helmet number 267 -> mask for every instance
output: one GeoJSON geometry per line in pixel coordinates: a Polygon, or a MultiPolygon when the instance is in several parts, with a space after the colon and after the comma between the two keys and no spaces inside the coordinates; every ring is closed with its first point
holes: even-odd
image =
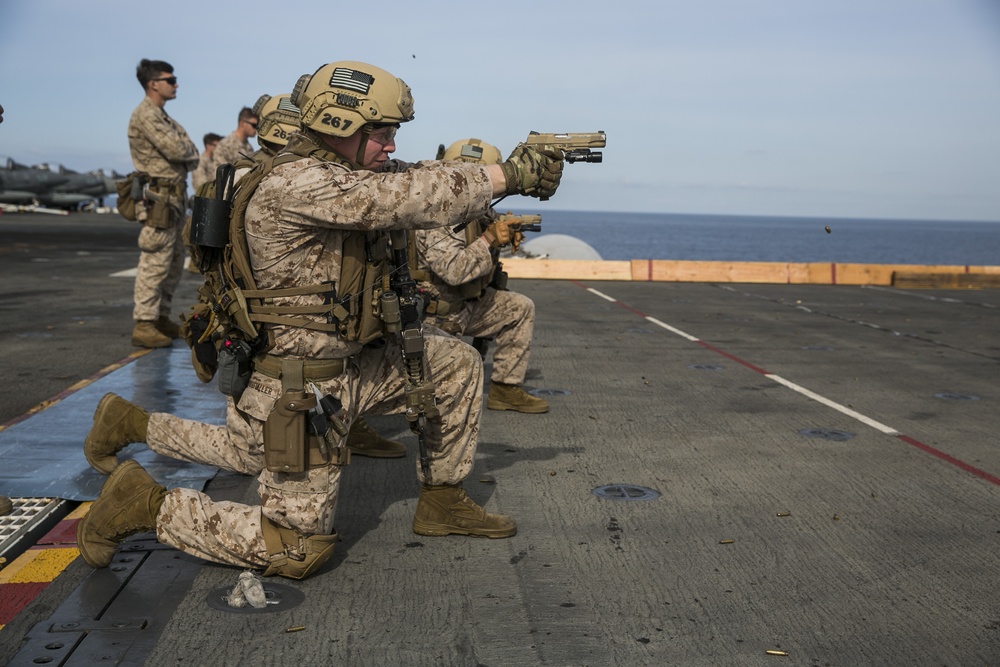
{"type": "Polygon", "coordinates": [[[338,116],[332,116],[328,113],[324,113],[321,120],[322,124],[330,126],[334,128],[341,128],[345,130],[349,128],[353,123],[351,119],[345,120],[338,116]]]}

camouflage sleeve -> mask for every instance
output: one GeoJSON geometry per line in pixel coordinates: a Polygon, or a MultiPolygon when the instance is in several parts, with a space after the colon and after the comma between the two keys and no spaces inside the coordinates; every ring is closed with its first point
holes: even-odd
{"type": "Polygon", "coordinates": [[[381,173],[398,173],[412,169],[420,168],[426,163],[413,163],[407,162],[393,158],[387,161],[379,171],[381,173]]]}
{"type": "Polygon", "coordinates": [[[203,154],[200,158],[197,168],[192,173],[192,187],[196,190],[204,183],[214,179],[215,173],[212,169],[211,164],[211,157],[203,154]]]}
{"type": "Polygon", "coordinates": [[[228,163],[233,164],[242,158],[242,152],[246,150],[244,144],[234,132],[221,140],[212,155],[211,172],[214,174],[218,166],[228,163]]]}
{"type": "Polygon", "coordinates": [[[425,265],[444,282],[453,286],[461,285],[492,273],[494,265],[488,244],[478,239],[466,248],[465,243],[465,231],[454,233],[450,227],[449,226],[417,232],[416,243],[417,251],[421,264],[425,265]]]}
{"type": "Polygon", "coordinates": [[[198,167],[199,154],[196,146],[190,139],[185,130],[165,113],[158,109],[151,113],[140,113],[135,117],[136,128],[145,138],[163,157],[166,161],[184,166],[188,172],[198,167]]]}
{"type": "Polygon", "coordinates": [[[458,224],[468,219],[480,217],[490,205],[492,187],[488,171],[481,165],[433,166],[396,173],[386,173],[367,171],[349,171],[337,164],[303,160],[279,166],[261,183],[251,203],[280,210],[285,220],[302,224],[365,230],[402,228],[423,229],[458,224]]]}

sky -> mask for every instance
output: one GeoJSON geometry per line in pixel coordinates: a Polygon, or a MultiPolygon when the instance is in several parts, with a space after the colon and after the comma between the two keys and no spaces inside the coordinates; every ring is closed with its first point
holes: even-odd
{"type": "Polygon", "coordinates": [[[126,132],[129,116],[143,96],[134,69],[142,57],[169,61],[179,79],[178,97],[165,107],[200,147],[205,132],[233,132],[240,107],[251,106],[261,94],[288,93],[299,77],[337,59],[370,62],[403,79],[413,89],[416,119],[399,130],[396,157],[411,161],[433,158],[439,145],[474,136],[497,146],[505,156],[530,132],[607,132],[603,164],[568,164],[558,193],[544,205],[553,209],[666,213],[1000,221],[1000,0],[621,0],[617,2],[512,0],[502,3],[384,0],[380,3],[217,1],[152,3],[118,0],[0,0],[0,104],[6,109],[0,131],[0,159],[64,165],[70,169],[131,171],[126,132]]]}

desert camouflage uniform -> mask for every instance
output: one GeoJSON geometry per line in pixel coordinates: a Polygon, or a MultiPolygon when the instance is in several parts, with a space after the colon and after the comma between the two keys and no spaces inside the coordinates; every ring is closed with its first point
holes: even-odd
{"type": "Polygon", "coordinates": [[[499,256],[480,235],[491,220],[487,219],[470,223],[478,228],[477,239],[466,247],[466,230],[455,232],[449,227],[416,231],[417,267],[433,274],[433,281],[421,281],[419,286],[435,298],[450,303],[452,310],[443,316],[432,316],[427,319],[443,330],[456,336],[493,337],[495,341],[491,381],[505,384],[522,385],[528,366],[534,321],[534,305],[531,299],[519,293],[486,287],[478,298],[464,298],[459,286],[493,274],[499,256]]]}
{"type": "Polygon", "coordinates": [[[213,165],[213,158],[206,149],[200,156],[198,164],[196,168],[192,173],[192,185],[196,193],[202,184],[215,180],[215,168],[213,165]]]}
{"type": "Polygon", "coordinates": [[[246,157],[252,156],[256,151],[249,142],[249,140],[240,138],[236,131],[233,132],[219,141],[212,156],[210,166],[211,178],[214,178],[216,170],[220,165],[227,163],[232,164],[246,157]]]}
{"type": "MultiPolygon", "coordinates": [[[[198,150],[183,128],[146,96],[133,112],[128,127],[129,145],[135,169],[155,179],[148,187],[152,195],[170,197],[169,217],[165,229],[144,223],[138,239],[140,254],[134,290],[134,305],[133,318],[137,321],[154,321],[163,316],[169,316],[174,292],[181,278],[185,255],[185,249],[181,236],[187,204],[187,173],[198,165],[198,150]]],[[[140,220],[148,219],[149,210],[139,212],[140,220]]]]}
{"type": "MultiPolygon", "coordinates": [[[[258,289],[272,289],[339,280],[344,234],[348,231],[452,225],[483,214],[489,204],[492,188],[486,168],[475,165],[394,165],[398,173],[351,171],[341,164],[309,158],[278,166],[261,182],[246,211],[247,240],[258,289]]],[[[246,567],[267,567],[267,552],[261,530],[262,517],[305,534],[332,535],[341,469],[332,464],[297,474],[263,471],[258,476],[261,507],[214,501],[204,494],[190,489],[169,490],[157,517],[157,537],[165,543],[208,560],[246,567]]],[[[440,417],[427,420],[427,442],[430,458],[429,484],[458,484],[468,475],[473,464],[482,405],[482,363],[473,348],[433,327],[425,327],[425,368],[433,384],[440,417]]],[[[335,395],[343,404],[345,421],[351,423],[359,414],[402,412],[405,404],[401,351],[395,340],[379,348],[304,329],[275,326],[276,345],[268,354],[297,359],[346,359],[345,373],[317,384],[321,393],[335,395]]],[[[263,424],[281,391],[280,381],[255,372],[237,407],[230,409],[229,436],[179,420],[155,414],[150,417],[147,440],[155,452],[202,450],[194,460],[216,459],[232,469],[261,457],[255,444],[262,441],[263,424]]],[[[308,295],[274,300],[279,305],[307,305],[321,297],[308,295]]]]}

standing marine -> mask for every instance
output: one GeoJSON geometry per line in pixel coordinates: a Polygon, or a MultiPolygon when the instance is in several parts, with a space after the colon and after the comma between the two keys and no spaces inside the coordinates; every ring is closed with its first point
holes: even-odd
{"type": "Polygon", "coordinates": [[[176,98],[178,83],[171,64],[161,61],[143,59],[137,67],[136,75],[145,92],[144,98],[132,113],[128,127],[128,139],[135,171],[144,174],[146,183],[142,199],[136,202],[136,217],[143,225],[138,241],[140,254],[134,288],[134,299],[132,345],[153,348],[171,346],[173,338],[180,337],[179,327],[170,317],[173,296],[182,276],[185,253],[182,237],[187,205],[187,173],[197,167],[199,159],[197,148],[181,125],[169,116],[164,109],[166,102],[176,98]]]}
{"type": "MultiPolygon", "coordinates": [[[[133,459],[117,465],[78,530],[78,544],[86,562],[98,568],[110,564],[118,544],[133,532],[155,530],[160,541],[201,558],[293,578],[307,577],[331,557],[335,542],[334,519],[348,427],[359,414],[405,412],[419,427],[424,446],[417,472],[421,487],[411,529],[426,537],[453,534],[502,538],[517,533],[513,518],[487,512],[468,497],[461,485],[473,466],[482,405],[482,359],[472,347],[431,327],[422,330],[408,314],[408,284],[395,259],[406,253],[404,230],[457,224],[486,212],[493,197],[505,194],[553,195],[562,175],[563,155],[550,147],[519,145],[501,166],[437,162],[409,164],[389,159],[398,127],[414,117],[410,88],[400,79],[370,64],[347,61],[327,64],[300,79],[291,97],[302,113],[302,128],[279,154],[262,162],[239,181],[230,228],[233,261],[225,270],[241,282],[246,309],[234,315],[248,340],[234,332],[233,347],[252,350],[253,370],[235,405],[247,416],[242,427],[254,433],[247,442],[263,442],[265,466],[259,476],[260,506],[216,501],[192,489],[164,489],[133,459]],[[322,414],[333,428],[309,435],[304,422],[310,414],[322,414]]],[[[175,440],[198,444],[187,434],[171,433],[183,420],[153,412],[144,422],[139,410],[127,407],[114,414],[99,409],[88,442],[88,457],[107,463],[142,429],[152,449],[175,440]]]]}
{"type": "Polygon", "coordinates": [[[213,177],[218,166],[228,163],[232,164],[243,158],[249,158],[255,151],[249,140],[257,135],[259,119],[255,112],[250,107],[243,107],[238,114],[237,128],[219,142],[212,155],[211,164],[211,172],[213,177]]]}

